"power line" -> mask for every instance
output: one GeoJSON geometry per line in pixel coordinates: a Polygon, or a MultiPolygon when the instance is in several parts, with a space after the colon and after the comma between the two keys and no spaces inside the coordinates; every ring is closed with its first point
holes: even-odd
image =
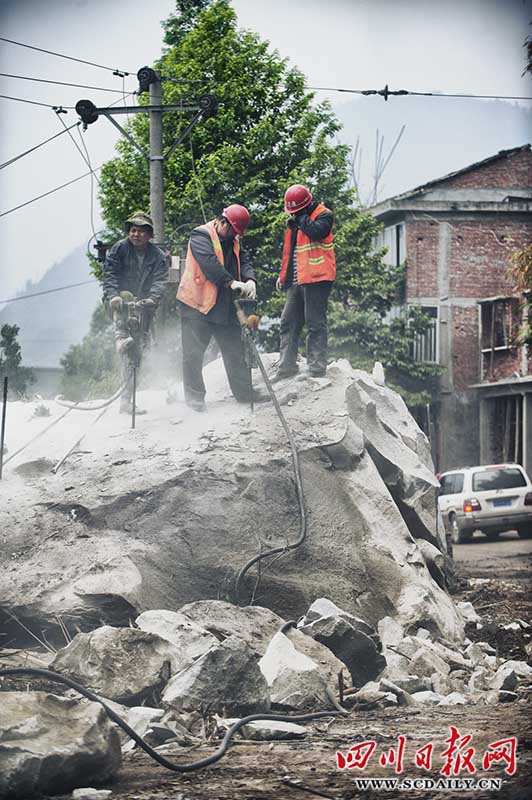
{"type": "Polygon", "coordinates": [[[6,99],[26,103],[53,109],[55,112],[59,109],[65,109],[72,110],[75,108],[72,106],[59,106],[27,99],[9,96],[4,95],[0,95],[0,99],[6,99]]]}
{"type": "Polygon", "coordinates": [[[0,218],[12,213],[15,211],[54,193],[88,176],[93,172],[101,169],[101,164],[100,166],[69,181],[27,201],[16,206],[4,212],[0,213],[0,218]]]}
{"type": "Polygon", "coordinates": [[[370,89],[365,90],[357,89],[350,89],[335,87],[328,87],[306,86],[307,89],[318,91],[326,91],[356,94],[367,96],[372,95],[378,95],[383,96],[385,100],[390,96],[403,96],[407,95],[416,96],[446,97],[459,98],[488,99],[521,100],[532,100],[532,97],[526,96],[481,95],[475,94],[436,92],[430,92],[412,91],[403,89],[395,90],[390,90],[387,85],[382,90],[370,89]]]}
{"type": "Polygon", "coordinates": [[[51,55],[76,62],[85,64],[104,69],[120,76],[125,75],[136,74],[132,71],[122,70],[93,62],[73,57],[52,51],[2,37],[0,37],[0,41],[2,41],[51,55]]]}
{"type": "Polygon", "coordinates": [[[10,165],[18,160],[23,157],[33,152],[41,147],[46,144],[62,135],[66,132],[68,132],[73,128],[82,124],[78,121],[72,125],[67,129],[65,125],[65,130],[55,134],[47,139],[32,147],[20,154],[1,164],[0,165],[0,170],[10,165]]]}
{"type": "Polygon", "coordinates": [[[58,81],[27,76],[16,75],[12,74],[0,73],[0,77],[12,78],[36,82],[80,88],[123,94],[121,89],[110,88],[88,85],[58,81]]]}
{"type": "Polygon", "coordinates": [[[7,299],[0,300],[0,304],[14,302],[27,299],[44,295],[80,286],[99,282],[94,279],[90,280],[81,282],[62,286],[51,289],[7,299]]]}

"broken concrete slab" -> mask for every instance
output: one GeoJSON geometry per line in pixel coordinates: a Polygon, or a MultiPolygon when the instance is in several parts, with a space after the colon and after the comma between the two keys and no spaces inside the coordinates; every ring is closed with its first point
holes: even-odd
{"type": "Polygon", "coordinates": [[[176,673],[188,666],[211,647],[219,641],[214,635],[190,620],[183,613],[164,610],[150,610],[143,613],[136,618],[135,623],[139,629],[155,634],[168,641],[176,647],[176,653],[171,660],[172,674],[176,673]]]}
{"type": "MultiPolygon", "coordinates": [[[[187,604],[181,608],[179,613],[221,640],[234,635],[246,642],[259,659],[263,656],[273,636],[286,624],[284,619],[270,610],[259,606],[251,606],[241,607],[225,601],[215,600],[203,600],[187,604]]],[[[344,663],[335,656],[329,648],[291,626],[286,629],[285,633],[297,650],[315,661],[326,676],[330,689],[336,688],[338,673],[345,668],[344,663]]]]}
{"type": "Polygon", "coordinates": [[[519,681],[517,673],[512,667],[503,664],[497,671],[493,677],[488,682],[488,687],[491,689],[498,690],[513,691],[517,686],[519,681]]]}
{"type": "Polygon", "coordinates": [[[412,694],[416,692],[430,690],[432,687],[431,677],[423,677],[416,675],[405,675],[403,676],[398,676],[395,680],[391,681],[397,686],[408,694],[412,694]]]}
{"type": "Polygon", "coordinates": [[[96,702],[83,702],[42,692],[3,692],[1,700],[2,726],[0,754],[0,798],[28,798],[36,794],[62,794],[80,786],[105,783],[117,772],[121,764],[120,741],[103,708],[96,702]]]}
{"type": "Polygon", "coordinates": [[[467,705],[470,701],[463,693],[454,691],[442,698],[439,704],[440,706],[461,705],[467,705]]]}
{"type": "MultiPolygon", "coordinates": [[[[245,724],[239,730],[241,737],[248,740],[263,741],[300,740],[304,738],[308,733],[307,729],[301,725],[293,723],[274,720],[259,720],[245,724]]],[[[239,720],[237,719],[225,719],[224,726],[230,727],[239,720]]]]}
{"type": "Polygon", "coordinates": [[[181,671],[170,680],[163,693],[163,703],[165,708],[178,712],[195,711],[205,708],[221,713],[232,712],[243,716],[254,713],[268,712],[270,707],[270,695],[267,683],[259,667],[254,653],[248,645],[236,636],[232,636],[216,644],[190,666],[181,671]]]}
{"type": "Polygon", "coordinates": [[[326,678],[321,672],[316,662],[297,650],[291,641],[283,634],[279,632],[272,639],[264,655],[259,662],[259,666],[268,684],[272,704],[287,710],[293,709],[302,712],[314,710],[331,709],[333,705],[326,678]]]}
{"type": "Polygon", "coordinates": [[[415,701],[422,704],[427,705],[439,705],[444,698],[440,695],[433,691],[427,690],[428,691],[415,692],[412,696],[415,701]]]}
{"type": "Polygon", "coordinates": [[[450,672],[450,668],[447,662],[442,659],[438,654],[421,646],[416,652],[411,661],[409,667],[412,673],[421,677],[426,677],[430,678],[436,672],[446,676],[450,672]]]}
{"type": "Polygon", "coordinates": [[[347,613],[325,598],[321,598],[312,605],[306,615],[298,624],[298,629],[325,645],[346,665],[350,672],[354,685],[361,686],[380,675],[386,666],[386,661],[380,652],[382,647],[377,631],[363,621],[347,613]]]}
{"type": "Polygon", "coordinates": [[[69,645],[58,652],[50,668],[68,676],[99,694],[129,706],[138,704],[162,689],[170,677],[172,660],[179,657],[174,645],[154,634],[131,628],[116,628],[104,626],[89,633],[78,633],[69,645]]]}

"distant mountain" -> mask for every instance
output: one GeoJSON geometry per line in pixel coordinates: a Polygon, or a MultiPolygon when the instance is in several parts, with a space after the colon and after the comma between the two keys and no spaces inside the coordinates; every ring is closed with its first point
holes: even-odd
{"type": "MultiPolygon", "coordinates": [[[[19,300],[5,305],[0,311],[0,325],[5,323],[16,324],[20,327],[19,341],[21,345],[24,366],[45,367],[59,366],[60,358],[72,344],[80,342],[84,335],[88,332],[91,316],[102,294],[97,282],[36,297],[19,300]]],[[[85,250],[80,246],[58,263],[54,264],[37,283],[28,282],[23,290],[15,296],[22,296],[92,279],[85,250]]]]}
{"type": "Polygon", "coordinates": [[[404,123],[406,128],[380,183],[378,199],[382,200],[495,154],[500,150],[523,145],[532,140],[532,108],[510,102],[441,97],[391,96],[386,102],[378,96],[355,99],[348,103],[338,105],[333,108],[344,127],[338,137],[343,143],[354,146],[359,136],[362,150],[361,176],[361,200],[366,203],[371,193],[375,163],[376,131],[384,135],[383,156],[387,156],[404,123]]]}

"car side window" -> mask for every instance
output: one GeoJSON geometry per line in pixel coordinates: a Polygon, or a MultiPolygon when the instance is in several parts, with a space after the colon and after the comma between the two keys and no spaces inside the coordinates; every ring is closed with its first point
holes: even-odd
{"type": "Polygon", "coordinates": [[[464,481],[464,473],[457,473],[452,477],[454,477],[453,488],[453,493],[458,494],[463,491],[464,481]]]}
{"type": "Polygon", "coordinates": [[[458,493],[462,490],[463,482],[463,475],[459,473],[452,473],[447,475],[442,476],[440,483],[441,483],[440,496],[458,493]]]}

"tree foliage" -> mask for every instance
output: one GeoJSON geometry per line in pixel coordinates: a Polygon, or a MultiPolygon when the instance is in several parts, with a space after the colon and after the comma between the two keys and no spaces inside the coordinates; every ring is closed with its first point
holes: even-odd
{"type": "Polygon", "coordinates": [[[63,370],[61,390],[66,398],[76,401],[86,398],[100,397],[110,395],[118,388],[120,380],[119,363],[115,352],[114,337],[108,314],[103,306],[98,306],[93,314],[89,332],[80,344],[71,346],[61,360],[63,370]]]}
{"type": "MultiPolygon", "coordinates": [[[[174,148],[165,163],[166,237],[176,250],[183,246],[192,227],[217,214],[227,203],[242,203],[251,210],[252,222],[244,241],[257,273],[261,311],[272,319],[278,317],[285,298],[275,291],[285,220],[282,199],[287,186],[295,182],[305,183],[334,213],[338,276],[333,295],[330,332],[332,353],[345,356],[358,365],[377,358],[390,368],[397,383],[403,386],[437,373],[435,366],[415,365],[409,355],[413,331],[421,329],[424,320],[418,315],[389,323],[384,320],[404,279],[404,269],[387,266],[372,245],[379,226],[371,216],[360,209],[349,179],[349,148],[335,141],[341,127],[328,102],[317,102],[312,92],[306,91],[304,77],[255,33],[238,29],[236,15],[227,0],[176,0],[177,13],[164,24],[166,49],[156,67],[162,77],[164,103],[177,103],[210,92],[219,99],[218,114],[203,120],[174,148]]],[[[128,140],[122,138],[117,145],[118,155],[102,169],[100,196],[104,219],[116,235],[133,208],[149,208],[149,179],[147,162],[128,140]]],[[[184,133],[191,116],[166,113],[164,119],[164,148],[169,150],[184,133]]],[[[129,131],[144,147],[148,146],[148,115],[137,114],[128,125],[129,131]]],[[[266,344],[277,347],[272,327],[266,344]]],[[[139,102],[148,102],[145,94],[139,102]]]]}
{"type": "Polygon", "coordinates": [[[0,329],[0,380],[3,386],[4,377],[8,376],[8,386],[11,397],[21,398],[25,396],[29,384],[33,383],[35,379],[34,375],[31,369],[26,367],[21,367],[22,359],[21,347],[18,341],[19,326],[15,325],[4,324],[0,329]]]}

